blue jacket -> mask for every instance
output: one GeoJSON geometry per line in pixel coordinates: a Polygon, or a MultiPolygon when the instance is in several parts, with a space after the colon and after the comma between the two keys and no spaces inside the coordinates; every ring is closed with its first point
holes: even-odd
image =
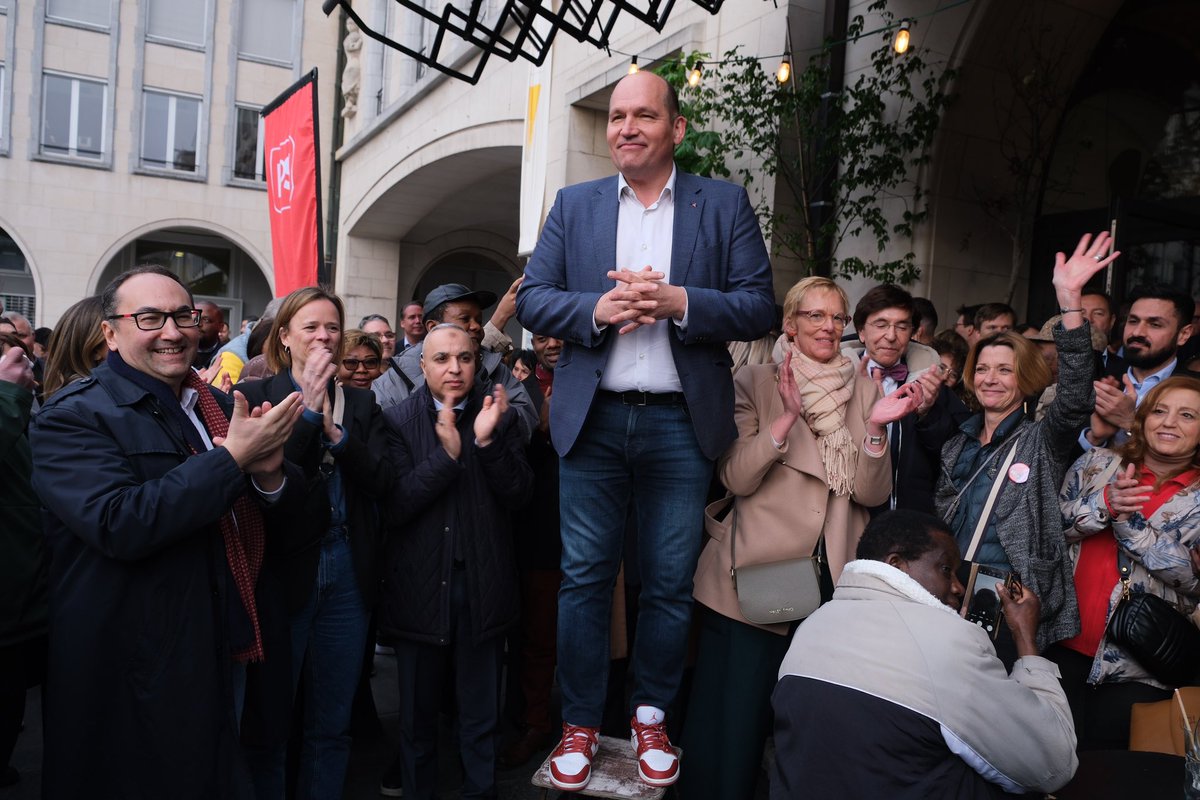
{"type": "MultiPolygon", "coordinates": [[[[249,795],[233,714],[230,635],[231,604],[239,603],[228,569],[218,522],[239,495],[249,490],[249,482],[226,449],[218,448],[192,456],[175,422],[162,411],[155,397],[102,364],[87,378],[56,392],[36,418],[30,435],[34,456],[33,486],[44,506],[46,541],[50,551],[50,634],[45,708],[44,791],[45,798],[111,797],[132,798],[236,798],[249,795]]],[[[228,413],[229,397],[211,390],[228,413]]]]}
{"type": "MultiPolygon", "coordinates": [[[[743,187],[678,172],[675,183],[671,283],[686,287],[688,296],[688,326],[685,332],[673,325],[668,337],[698,441],[707,457],[715,460],[737,436],[733,415],[732,361],[726,349],[726,342],[755,340],[767,332],[774,320],[774,297],[770,264],[756,217],[743,187]]],[[[526,278],[517,296],[518,319],[527,330],[564,339],[563,351],[555,370],[554,400],[551,411],[551,435],[557,451],[565,457],[578,437],[597,389],[617,330],[611,326],[594,335],[593,316],[598,299],[615,284],[605,274],[616,266],[618,203],[616,176],[561,189],[525,271],[526,278]]]]}

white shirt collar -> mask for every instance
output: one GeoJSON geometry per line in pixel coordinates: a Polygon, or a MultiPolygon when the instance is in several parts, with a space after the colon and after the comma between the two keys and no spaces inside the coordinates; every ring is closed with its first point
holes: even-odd
{"type": "MultiPolygon", "coordinates": [[[[673,162],[672,170],[668,179],[655,204],[661,203],[664,198],[673,198],[677,173],[677,169],[673,162]]],[[[631,196],[636,198],[636,194],[622,174],[618,173],[618,198],[626,196],[626,192],[631,196]]]]}

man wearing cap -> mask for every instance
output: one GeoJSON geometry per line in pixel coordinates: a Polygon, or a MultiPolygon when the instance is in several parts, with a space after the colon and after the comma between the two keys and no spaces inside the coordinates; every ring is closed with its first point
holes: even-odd
{"type": "MultiPolygon", "coordinates": [[[[503,363],[501,354],[483,349],[485,330],[481,312],[497,302],[497,294],[486,290],[473,291],[462,284],[444,284],[432,290],[423,303],[425,330],[430,330],[440,324],[449,323],[462,328],[469,334],[480,356],[475,377],[481,388],[489,392],[498,383],[503,385],[517,417],[526,441],[538,424],[538,414],[526,390],[503,363]]],[[[407,348],[391,359],[396,368],[387,370],[373,382],[372,389],[382,410],[398,405],[426,380],[421,368],[423,341],[407,348]]]]}
{"type": "Polygon", "coordinates": [[[663,787],[677,781],[680,765],[665,733],[664,714],[677,695],[685,656],[692,600],[692,578],[702,541],[703,510],[714,461],[736,437],[729,341],[752,341],[765,334],[774,320],[774,301],[770,265],[755,215],[743,188],[678,172],[672,157],[687,128],[673,89],[658,76],[643,71],[623,78],[614,88],[609,105],[607,142],[619,175],[562,189],[550,212],[517,297],[518,316],[525,328],[564,340],[556,368],[550,434],[560,458],[563,584],[559,596],[558,659],[564,723],[563,738],[551,758],[551,779],[560,790],[581,790],[589,782],[606,692],[610,606],[631,501],[636,509],[642,587],[633,653],[632,743],[643,782],[663,787]]]}

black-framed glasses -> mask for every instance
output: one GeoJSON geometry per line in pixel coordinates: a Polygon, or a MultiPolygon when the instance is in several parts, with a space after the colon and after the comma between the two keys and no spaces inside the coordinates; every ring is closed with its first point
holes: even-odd
{"type": "Polygon", "coordinates": [[[133,320],[138,329],[145,331],[154,331],[162,329],[166,323],[167,319],[172,319],[178,328],[191,328],[198,327],[202,313],[199,309],[181,309],[171,312],[156,310],[143,311],[127,314],[116,314],[105,317],[108,321],[128,318],[133,320]]]}
{"type": "Polygon", "coordinates": [[[369,371],[380,368],[381,363],[381,359],[373,357],[366,359],[348,358],[343,359],[341,363],[344,368],[351,372],[357,371],[360,365],[369,371]]]}

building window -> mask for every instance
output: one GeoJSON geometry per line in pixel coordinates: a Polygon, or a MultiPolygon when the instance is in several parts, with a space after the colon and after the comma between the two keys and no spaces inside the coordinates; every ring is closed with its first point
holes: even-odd
{"type": "Polygon", "coordinates": [[[106,148],[105,134],[106,126],[105,112],[107,87],[104,82],[49,74],[44,76],[42,122],[40,149],[42,153],[99,160],[104,156],[106,148]]]}
{"type": "Polygon", "coordinates": [[[264,131],[263,121],[259,109],[241,106],[237,106],[236,149],[233,174],[235,178],[254,181],[264,181],[263,135],[264,131]]]}
{"type": "Polygon", "coordinates": [[[6,65],[0,61],[0,150],[7,148],[8,142],[3,136],[5,115],[5,101],[7,97],[6,86],[6,65]]]}
{"type": "Polygon", "coordinates": [[[296,0],[243,0],[241,8],[239,56],[291,65],[293,58],[296,0]]]}
{"type": "Polygon", "coordinates": [[[52,20],[82,23],[94,26],[107,28],[110,24],[111,4],[110,0],[47,0],[46,11],[47,18],[52,20]]]}
{"type": "Polygon", "coordinates": [[[203,0],[150,0],[149,7],[147,36],[154,39],[200,46],[205,45],[206,35],[205,24],[207,3],[203,0]]]}
{"type": "Polygon", "coordinates": [[[144,107],[141,157],[142,165],[146,167],[192,172],[196,171],[196,159],[199,137],[200,101],[195,98],[146,90],[144,97],[144,107]]]}

